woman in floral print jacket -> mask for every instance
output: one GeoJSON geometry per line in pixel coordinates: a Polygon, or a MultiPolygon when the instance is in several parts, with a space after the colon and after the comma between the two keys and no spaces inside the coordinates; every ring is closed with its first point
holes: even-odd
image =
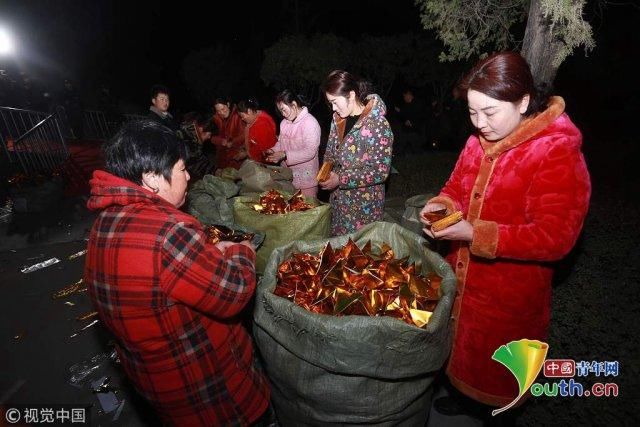
{"type": "Polygon", "coordinates": [[[385,195],[384,184],[390,172],[392,154],[393,134],[385,116],[387,107],[377,94],[372,94],[370,84],[345,71],[337,70],[329,74],[323,86],[326,97],[334,112],[324,161],[333,162],[333,168],[328,178],[319,184],[323,190],[332,190],[330,200],[332,208],[331,230],[333,236],[351,233],[369,223],[382,220],[385,195]]]}

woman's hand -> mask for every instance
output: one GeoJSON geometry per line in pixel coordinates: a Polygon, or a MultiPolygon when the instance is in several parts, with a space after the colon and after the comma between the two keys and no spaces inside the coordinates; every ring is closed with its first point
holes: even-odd
{"type": "Polygon", "coordinates": [[[424,216],[425,213],[446,209],[445,205],[441,203],[427,203],[423,208],[420,213],[419,218],[420,222],[421,222],[426,225],[430,225],[431,224],[424,216]]]}
{"type": "Polygon", "coordinates": [[[247,158],[247,151],[244,149],[240,149],[233,157],[233,159],[237,161],[243,160],[247,158]]]}
{"type": "Polygon", "coordinates": [[[336,173],[332,171],[327,179],[328,180],[322,181],[324,182],[319,182],[319,186],[324,190],[331,190],[339,186],[339,177],[336,173]]]}
{"type": "Polygon", "coordinates": [[[232,147],[232,142],[227,139],[223,139],[221,142],[221,145],[224,147],[228,148],[232,147]]]}
{"type": "Polygon", "coordinates": [[[271,163],[277,164],[279,163],[286,158],[286,154],[285,151],[280,151],[274,152],[273,150],[269,149],[270,150],[266,150],[267,156],[266,155],[266,160],[271,163]]]}
{"type": "Polygon", "coordinates": [[[425,234],[437,240],[449,240],[464,241],[468,242],[472,241],[473,235],[473,226],[467,220],[463,220],[457,223],[437,232],[433,232],[430,228],[422,228],[425,234]]]}

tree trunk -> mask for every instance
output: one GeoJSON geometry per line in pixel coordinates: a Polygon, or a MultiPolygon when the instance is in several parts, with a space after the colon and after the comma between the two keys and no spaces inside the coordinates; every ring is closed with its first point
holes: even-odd
{"type": "Polygon", "coordinates": [[[536,85],[542,84],[546,84],[551,87],[556,76],[558,66],[553,65],[554,59],[561,46],[561,42],[553,39],[549,20],[544,17],[541,9],[540,0],[531,0],[521,54],[527,61],[530,65],[534,80],[536,85]]]}

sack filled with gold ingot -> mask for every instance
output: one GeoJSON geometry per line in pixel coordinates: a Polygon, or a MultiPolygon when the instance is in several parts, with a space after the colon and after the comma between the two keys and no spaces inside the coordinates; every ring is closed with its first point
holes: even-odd
{"type": "MultiPolygon", "coordinates": [[[[272,401],[282,425],[296,425],[296,420],[304,419],[308,425],[320,425],[324,423],[392,425],[424,425],[429,412],[435,375],[442,367],[450,351],[452,328],[450,315],[455,296],[456,278],[448,263],[438,254],[426,248],[426,239],[396,224],[377,222],[366,226],[353,234],[314,241],[296,241],[273,250],[257,289],[254,313],[254,338],[263,358],[266,371],[272,385],[272,401]],[[441,278],[439,298],[426,325],[419,327],[392,316],[349,315],[339,316],[315,313],[275,294],[279,267],[288,259],[320,253],[330,243],[334,249],[347,246],[350,238],[361,251],[369,240],[374,247],[381,248],[385,241],[392,250],[396,259],[407,259],[407,265],[415,264],[415,272],[425,277],[435,274],[441,278]]],[[[289,287],[313,287],[321,278],[305,275],[304,261],[289,276],[289,287]]],[[[342,280],[362,267],[357,251],[338,276],[329,279],[342,280]]],[[[366,286],[368,279],[353,278],[357,285],[366,286]]],[[[321,304],[322,298],[316,299],[315,294],[309,304],[321,304]]],[[[387,304],[384,309],[390,311],[394,309],[387,304]]],[[[306,264],[312,271],[314,264],[306,264]]],[[[379,250],[371,252],[380,255],[379,250]]]]}
{"type": "Polygon", "coordinates": [[[303,197],[300,193],[296,196],[286,192],[267,192],[261,194],[236,197],[233,206],[234,224],[262,233],[265,237],[261,247],[257,250],[256,265],[257,272],[262,272],[272,251],[276,248],[297,240],[313,240],[330,237],[330,205],[322,203],[315,198],[303,197]],[[266,211],[270,214],[262,213],[266,211]]]}

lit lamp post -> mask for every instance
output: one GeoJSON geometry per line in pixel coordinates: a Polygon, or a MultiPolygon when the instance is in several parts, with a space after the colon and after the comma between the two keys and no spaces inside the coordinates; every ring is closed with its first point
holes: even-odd
{"type": "Polygon", "coordinates": [[[12,53],[14,49],[13,43],[9,33],[6,29],[0,27],[0,55],[7,55],[12,53]]]}

